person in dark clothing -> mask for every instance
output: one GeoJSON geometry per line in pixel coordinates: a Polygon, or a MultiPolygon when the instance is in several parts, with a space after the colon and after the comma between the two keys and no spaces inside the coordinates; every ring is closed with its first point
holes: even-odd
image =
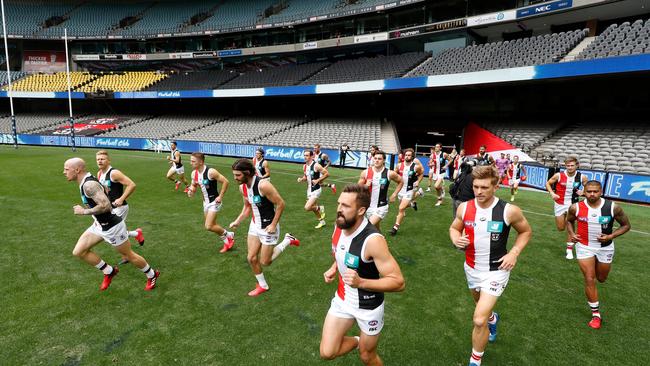
{"type": "Polygon", "coordinates": [[[339,153],[340,160],[339,164],[341,168],[344,168],[345,166],[346,160],[348,153],[349,149],[350,149],[348,144],[346,143],[345,143],[340,146],[339,153]]]}
{"type": "Polygon", "coordinates": [[[450,187],[450,194],[453,200],[453,216],[455,217],[459,205],[463,202],[465,202],[475,198],[472,185],[473,181],[472,172],[474,166],[478,165],[477,159],[468,159],[461,164],[459,168],[459,174],[450,187]]]}

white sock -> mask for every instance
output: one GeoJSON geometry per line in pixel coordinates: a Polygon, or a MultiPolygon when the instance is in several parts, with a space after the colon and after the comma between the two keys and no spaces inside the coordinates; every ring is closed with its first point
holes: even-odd
{"type": "Polygon", "coordinates": [[[100,270],[106,275],[108,275],[112,273],[113,271],[113,267],[109,265],[105,262],[102,260],[100,260],[100,261],[95,267],[100,270]]]}
{"type": "Polygon", "coordinates": [[[289,246],[291,241],[290,239],[285,237],[283,241],[279,244],[275,246],[272,256],[272,260],[274,260],[289,246]]]}
{"type": "Polygon", "coordinates": [[[131,237],[135,237],[139,234],[138,233],[137,231],[130,231],[128,233],[130,238],[131,237]]]}
{"type": "Polygon", "coordinates": [[[220,236],[220,237],[225,244],[226,242],[227,244],[229,236],[231,238],[234,234],[233,232],[229,232],[225,230],[224,229],[224,234],[220,236]]]}
{"type": "Polygon", "coordinates": [[[567,248],[566,246],[567,251],[569,251],[573,249],[574,243],[570,242],[565,243],[567,244],[567,248]]]}
{"type": "Polygon", "coordinates": [[[485,352],[479,352],[472,349],[472,354],[470,358],[470,364],[472,364],[472,363],[480,366],[481,364],[482,357],[484,353],[485,352]]]}
{"type": "Polygon", "coordinates": [[[147,264],[144,265],[146,266],[140,269],[147,277],[147,278],[151,278],[155,277],[155,273],[151,266],[147,264]]]}
{"type": "Polygon", "coordinates": [[[354,337],[357,341],[357,345],[356,349],[359,349],[360,347],[360,337],[358,336],[354,336],[354,337]]]}
{"type": "Polygon", "coordinates": [[[263,273],[262,273],[255,275],[256,278],[260,287],[265,288],[263,289],[268,289],[269,287],[266,281],[263,273]]]}
{"type": "Polygon", "coordinates": [[[492,313],[489,319],[488,318],[488,323],[494,325],[492,324],[496,324],[497,319],[496,318],[496,314],[497,313],[493,312],[492,313]]]}

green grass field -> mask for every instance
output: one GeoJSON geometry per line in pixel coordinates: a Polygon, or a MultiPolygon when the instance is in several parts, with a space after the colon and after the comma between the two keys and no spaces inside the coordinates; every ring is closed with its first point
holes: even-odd
{"type": "MultiPolygon", "coordinates": [[[[102,273],[71,255],[76,239],[91,224],[91,218],[72,215],[72,206],[81,202],[77,185],[66,181],[62,173],[65,158],[83,156],[96,173],[93,150],[84,149],[73,154],[69,149],[1,146],[0,151],[0,201],[3,238],[0,265],[0,365],[359,365],[357,352],[328,363],[319,359],[319,344],[322,324],[336,285],[323,283],[322,273],[331,265],[330,243],[336,196],[325,190],[322,197],[328,216],[328,226],[316,231],[313,214],[304,212],[305,186],[294,181],[302,171],[299,165],[272,162],[273,181],[288,205],[281,222],[283,231],[289,230],[302,240],[300,248],[290,247],[265,273],[272,290],[255,299],[246,295],[256,284],[246,261],[246,223],[236,231],[237,244],[231,253],[219,254],[221,245],[215,235],[204,230],[200,197],[189,199],[163,177],[168,168],[163,156],[145,152],[111,151],[113,165],[137,182],[127,226],[144,228],[147,243],[136,250],[162,272],[157,289],[150,293],[143,291],[145,276],[130,264],[123,267],[108,291],[98,292],[102,273]]],[[[557,233],[551,216],[552,203],[547,195],[523,191],[516,197],[533,227],[533,239],[521,256],[497,308],[502,317],[497,343],[488,346],[483,365],[640,365],[650,360],[650,339],[647,270],[650,208],[624,204],[635,231],[619,238],[612,273],[607,283],[599,286],[604,327],[596,332],[586,326],[590,315],[583,292],[582,277],[576,262],[564,259],[564,234],[557,233]]],[[[436,208],[431,194],[420,200],[418,213],[410,210],[398,235],[387,239],[406,279],[406,291],[386,296],[386,322],[378,350],[387,365],[466,365],[470,354],[473,304],[466,287],[462,253],[452,248],[447,234],[451,218],[450,200],[436,208]]],[[[226,174],[231,183],[219,221],[227,225],[240,213],[242,202],[229,169],[234,159],[209,157],[207,163],[226,174]]],[[[340,186],[356,181],[359,170],[331,170],[331,180],[340,186]]],[[[100,244],[95,251],[112,264],[119,260],[117,253],[106,244],[100,244]]],[[[387,231],[397,212],[393,206],[382,228],[387,231]]]]}

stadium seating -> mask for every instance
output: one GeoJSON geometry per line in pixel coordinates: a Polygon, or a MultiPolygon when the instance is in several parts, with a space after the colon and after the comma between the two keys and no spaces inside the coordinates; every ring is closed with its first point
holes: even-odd
{"type": "Polygon", "coordinates": [[[307,85],[314,84],[340,83],[346,82],[398,78],[422,62],[428,57],[429,53],[421,52],[413,52],[398,55],[388,56],[382,56],[370,58],[362,58],[350,60],[343,60],[335,63],[309,78],[302,83],[307,85]]]}
{"type": "Polygon", "coordinates": [[[223,70],[218,70],[214,71],[185,72],[170,74],[167,78],[147,88],[148,91],[164,91],[187,90],[211,90],[216,88],[239,76],[239,73],[233,71],[223,70]]]}
{"type": "MultiPolygon", "coordinates": [[[[68,85],[66,72],[60,72],[53,74],[33,74],[15,82],[12,86],[14,91],[39,92],[50,92],[67,91],[68,85]]],[[[97,76],[86,72],[70,72],[70,84],[73,90],[81,85],[85,84],[97,78],[97,76]]]]}
{"type": "Polygon", "coordinates": [[[646,127],[639,123],[615,122],[617,123],[602,123],[576,124],[570,125],[558,131],[551,137],[532,151],[531,156],[540,160],[552,158],[563,162],[567,156],[578,156],[581,168],[625,172],[635,172],[645,174],[650,174],[650,128],[646,127]]]}
{"type": "Polygon", "coordinates": [[[381,123],[379,120],[340,118],[320,118],[315,120],[269,136],[257,139],[251,142],[258,144],[285,146],[312,146],[316,143],[320,143],[323,148],[331,148],[336,149],[344,143],[346,143],[354,150],[367,150],[370,145],[379,145],[381,141],[381,123]]]}
{"type": "Polygon", "coordinates": [[[121,2],[117,5],[104,2],[95,3],[89,2],[78,7],[71,12],[69,19],[58,25],[43,29],[39,34],[46,36],[62,36],[66,27],[68,31],[68,35],[73,36],[106,36],[113,30],[119,28],[119,22],[123,19],[131,16],[135,16],[144,11],[147,7],[151,6],[152,2],[143,2],[135,3],[121,2]]]}
{"type": "MultiPolygon", "coordinates": [[[[17,82],[18,80],[26,75],[24,72],[12,71],[11,74],[11,79],[13,83],[17,82]]],[[[0,86],[4,86],[4,85],[8,84],[9,81],[7,75],[8,75],[6,71],[0,71],[0,86]]]]}
{"type": "Polygon", "coordinates": [[[474,45],[462,48],[453,48],[445,50],[429,59],[407,74],[408,77],[450,74],[535,65],[558,62],[571,50],[578,45],[588,33],[587,29],[570,32],[565,32],[541,35],[533,37],[478,45],[474,45]]]}
{"type": "Polygon", "coordinates": [[[169,1],[158,3],[146,11],[138,21],[128,27],[116,30],[114,34],[126,36],[133,36],[148,35],[164,33],[172,33],[181,31],[182,25],[188,21],[196,14],[209,10],[216,3],[208,1],[198,1],[186,2],[169,1]]]}
{"type": "Polygon", "coordinates": [[[613,24],[608,27],[588,46],[575,58],[579,60],[639,54],[650,53],[650,19],[644,21],[639,19],[630,24],[630,22],[625,22],[619,25],[613,24]]]}
{"type": "MultiPolygon", "coordinates": [[[[36,134],[41,131],[53,128],[64,123],[69,117],[63,113],[29,113],[31,114],[16,113],[16,124],[18,133],[31,134],[36,134]]],[[[11,133],[11,121],[10,116],[6,115],[0,118],[0,133],[11,133]]]]}
{"type": "Polygon", "coordinates": [[[283,118],[261,117],[238,117],[236,118],[230,118],[219,123],[213,124],[200,129],[176,136],[178,139],[191,140],[210,141],[230,143],[249,143],[262,138],[288,130],[305,122],[306,118],[283,118]]]}
{"type": "Polygon", "coordinates": [[[101,135],[103,137],[119,137],[154,138],[160,139],[173,138],[179,135],[220,122],[225,118],[214,116],[197,116],[175,115],[167,115],[165,116],[152,116],[140,118],[138,122],[122,126],[119,128],[101,135]]]}
{"type": "Polygon", "coordinates": [[[520,148],[525,151],[529,151],[540,144],[546,139],[563,126],[562,122],[549,123],[547,122],[542,123],[536,122],[527,122],[518,121],[516,122],[498,122],[482,123],[483,127],[514,146],[520,148]]]}
{"type": "MultiPolygon", "coordinates": [[[[41,30],[44,22],[48,19],[54,16],[60,16],[64,15],[74,8],[75,4],[72,2],[47,2],[36,0],[29,0],[25,1],[5,2],[7,26],[7,32],[10,34],[28,36],[32,36],[41,30]]],[[[0,34],[2,34],[2,27],[0,27],[0,34]]],[[[61,29],[61,35],[64,33],[61,29]]]]}
{"type": "Polygon", "coordinates": [[[313,63],[298,65],[292,64],[270,68],[260,69],[253,71],[249,71],[223,85],[221,89],[236,88],[247,88],[296,85],[318,72],[330,64],[326,62],[313,63]]]}
{"type": "Polygon", "coordinates": [[[232,0],[225,2],[220,6],[216,10],[212,16],[204,21],[194,26],[188,27],[185,31],[199,31],[224,29],[251,26],[257,23],[258,20],[261,19],[264,10],[274,4],[278,0],[232,0]]]}
{"type": "Polygon", "coordinates": [[[304,1],[298,0],[288,1],[287,7],[280,12],[270,16],[262,21],[264,23],[277,23],[302,18],[307,18],[311,16],[331,13],[341,11],[352,11],[361,8],[370,7],[382,4],[388,3],[388,1],[382,0],[362,0],[347,4],[345,1],[337,0],[304,1]]]}
{"type": "Polygon", "coordinates": [[[151,86],[156,83],[166,78],[168,74],[155,72],[125,72],[123,73],[114,73],[104,74],[88,83],[76,88],[75,90],[83,92],[109,91],[122,92],[138,91],[151,86]]]}

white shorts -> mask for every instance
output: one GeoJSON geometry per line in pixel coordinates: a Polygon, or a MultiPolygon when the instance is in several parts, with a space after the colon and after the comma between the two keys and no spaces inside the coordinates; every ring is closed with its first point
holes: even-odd
{"type": "Polygon", "coordinates": [[[514,186],[515,184],[519,185],[520,183],[520,179],[510,178],[509,179],[509,186],[514,186]]]}
{"type": "Polygon", "coordinates": [[[314,191],[311,191],[307,193],[307,198],[308,200],[314,198],[318,198],[320,197],[322,192],[322,188],[320,188],[314,191]]]}
{"type": "Polygon", "coordinates": [[[429,174],[430,179],[434,180],[435,181],[444,179],[444,174],[437,174],[433,173],[435,174],[429,174]]]}
{"type": "Polygon", "coordinates": [[[490,295],[497,297],[501,296],[505,289],[509,280],[510,271],[501,270],[493,271],[476,270],[465,263],[464,267],[469,289],[484,292],[490,295]]]}
{"type": "Polygon", "coordinates": [[[554,202],[554,208],[555,216],[557,217],[562,216],[567,212],[571,205],[561,205],[554,202]]]}
{"type": "Polygon", "coordinates": [[[267,233],[264,229],[260,228],[255,224],[251,221],[249,226],[248,235],[250,235],[258,237],[262,245],[277,245],[280,234],[280,226],[279,223],[276,227],[276,232],[273,234],[267,233]]]}
{"type": "Polygon", "coordinates": [[[331,306],[327,313],[339,318],[346,319],[356,319],[358,326],[363,333],[373,336],[380,333],[384,325],[384,303],[372,310],[354,308],[339,298],[336,294],[331,302],[331,306]]]}
{"type": "Polygon", "coordinates": [[[128,204],[122,206],[116,207],[112,209],[112,213],[116,215],[122,219],[124,221],[126,221],[129,211],[129,207],[128,204]]]}
{"type": "Polygon", "coordinates": [[[607,264],[612,263],[614,255],[615,248],[613,243],[605,247],[597,248],[584,245],[578,242],[575,247],[576,251],[576,257],[578,260],[583,259],[587,259],[595,256],[598,262],[607,264]]]}
{"type": "Polygon", "coordinates": [[[184,166],[183,166],[179,168],[175,168],[175,172],[180,175],[184,174],[184,166]]]}
{"type": "Polygon", "coordinates": [[[398,194],[398,198],[400,201],[404,199],[412,200],[413,196],[413,191],[414,193],[415,187],[413,190],[409,191],[400,191],[398,194]]]}
{"type": "Polygon", "coordinates": [[[386,205],[385,206],[373,208],[368,208],[366,212],[366,217],[369,218],[372,216],[376,216],[383,220],[386,216],[388,212],[390,206],[386,205]]]}
{"type": "Polygon", "coordinates": [[[218,203],[215,201],[211,201],[213,202],[207,203],[203,202],[203,207],[204,213],[211,212],[220,212],[222,205],[222,203],[218,203]]]}
{"type": "Polygon", "coordinates": [[[128,233],[124,221],[122,221],[105,232],[103,231],[101,226],[95,221],[86,231],[103,238],[103,240],[113,246],[120,246],[128,240],[128,233]]]}

